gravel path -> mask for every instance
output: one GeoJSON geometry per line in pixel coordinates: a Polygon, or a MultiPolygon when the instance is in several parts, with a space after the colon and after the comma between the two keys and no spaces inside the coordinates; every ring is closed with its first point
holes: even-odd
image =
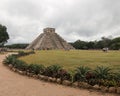
{"type": "Polygon", "coordinates": [[[111,94],[107,94],[93,91],[82,89],[73,88],[67,87],[61,85],[49,83],[38,80],[33,79],[28,77],[22,76],[9,70],[9,69],[2,64],[2,62],[6,55],[1,55],[0,53],[0,96],[116,96],[118,95],[111,94]]]}

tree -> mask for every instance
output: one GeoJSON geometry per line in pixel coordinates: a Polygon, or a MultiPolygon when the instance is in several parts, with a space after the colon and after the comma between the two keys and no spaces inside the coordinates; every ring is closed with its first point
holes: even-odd
{"type": "Polygon", "coordinates": [[[74,48],[75,47],[77,49],[88,49],[87,46],[87,42],[79,40],[76,41],[72,44],[74,48]]]}
{"type": "Polygon", "coordinates": [[[102,37],[103,48],[104,47],[109,47],[110,43],[111,43],[111,39],[104,37],[102,37]]]}
{"type": "Polygon", "coordinates": [[[88,50],[89,49],[95,49],[95,42],[91,41],[87,43],[88,50]]]}
{"type": "Polygon", "coordinates": [[[4,45],[7,41],[9,39],[9,35],[8,35],[6,26],[4,26],[0,24],[0,46],[4,46],[4,45]]]}
{"type": "Polygon", "coordinates": [[[88,41],[90,42],[78,40],[72,43],[70,43],[74,48],[79,49],[101,49],[106,47],[113,50],[120,50],[120,37],[113,38],[113,39],[109,37],[102,37],[101,40],[97,41],[96,40],[94,41],[88,41]]]}
{"type": "Polygon", "coordinates": [[[110,48],[114,50],[119,50],[120,48],[120,37],[116,37],[118,38],[114,38],[111,42],[111,44],[110,48]]]}

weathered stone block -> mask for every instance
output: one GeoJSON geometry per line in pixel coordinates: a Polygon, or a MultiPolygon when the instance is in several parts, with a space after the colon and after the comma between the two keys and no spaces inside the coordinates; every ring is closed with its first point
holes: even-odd
{"type": "Polygon", "coordinates": [[[79,82],[78,85],[79,87],[88,89],[91,88],[92,88],[92,86],[85,82],[79,82]]]}
{"type": "Polygon", "coordinates": [[[48,81],[48,76],[44,76],[43,79],[43,80],[48,81]]]}
{"type": "Polygon", "coordinates": [[[18,70],[20,71],[17,72],[21,75],[23,75],[23,71],[18,70]]]}
{"type": "Polygon", "coordinates": [[[117,91],[115,87],[109,87],[109,92],[111,93],[115,93],[117,91]]]}
{"type": "Polygon", "coordinates": [[[59,78],[55,81],[59,84],[63,83],[62,82],[60,78],[59,78]]]}
{"type": "Polygon", "coordinates": [[[31,72],[29,76],[31,77],[35,74],[32,73],[31,72]]]}
{"type": "Polygon", "coordinates": [[[56,78],[52,78],[52,82],[56,82],[56,78]]]}
{"type": "Polygon", "coordinates": [[[40,77],[37,75],[33,75],[33,78],[38,79],[40,77]]]}
{"type": "Polygon", "coordinates": [[[62,83],[63,85],[70,86],[72,83],[70,81],[66,80],[65,79],[62,83]]]}
{"type": "Polygon", "coordinates": [[[16,68],[12,68],[13,71],[16,72],[16,68]]]}
{"type": "Polygon", "coordinates": [[[48,77],[48,81],[51,82],[52,82],[52,77],[48,77]]]}
{"type": "Polygon", "coordinates": [[[46,79],[45,78],[45,76],[41,75],[39,75],[39,79],[42,80],[46,79]]]}
{"type": "Polygon", "coordinates": [[[27,72],[27,76],[32,77],[33,75],[33,73],[31,73],[27,72]]]}
{"type": "Polygon", "coordinates": [[[108,92],[108,88],[104,86],[100,86],[100,90],[103,92],[108,92]]]}
{"type": "Polygon", "coordinates": [[[120,94],[120,87],[117,88],[117,93],[120,94]]]}
{"type": "Polygon", "coordinates": [[[100,86],[99,85],[95,85],[92,87],[96,90],[100,90],[100,86]]]}
{"type": "Polygon", "coordinates": [[[25,71],[23,71],[23,75],[27,75],[27,72],[25,71]]]}
{"type": "Polygon", "coordinates": [[[28,72],[26,74],[28,77],[30,73],[28,72]]]}
{"type": "Polygon", "coordinates": [[[79,87],[78,84],[79,86],[78,82],[76,82],[72,83],[72,86],[75,87],[79,87]]]}
{"type": "Polygon", "coordinates": [[[11,69],[14,67],[12,66],[14,65],[10,64],[7,66],[11,69]]]}

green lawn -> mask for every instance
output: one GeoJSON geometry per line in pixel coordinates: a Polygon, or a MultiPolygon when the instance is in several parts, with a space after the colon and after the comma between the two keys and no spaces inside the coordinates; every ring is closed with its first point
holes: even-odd
{"type": "Polygon", "coordinates": [[[74,50],[68,51],[52,50],[53,51],[47,50],[49,51],[36,51],[36,54],[34,54],[22,57],[20,59],[28,63],[29,64],[33,63],[36,64],[42,64],[46,66],[52,65],[54,64],[58,64],[62,66],[64,67],[62,68],[68,69],[66,70],[72,71],[78,66],[82,65],[87,66],[91,68],[95,68],[97,66],[108,66],[114,70],[112,71],[116,71],[120,70],[120,51],[110,51],[107,53],[101,51],[95,50],[96,51],[92,50],[74,50]]]}

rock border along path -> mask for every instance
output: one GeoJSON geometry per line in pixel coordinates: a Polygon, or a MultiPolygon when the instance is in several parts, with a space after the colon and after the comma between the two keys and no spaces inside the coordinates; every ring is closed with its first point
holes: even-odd
{"type": "Polygon", "coordinates": [[[95,96],[119,96],[117,95],[108,93],[104,93],[93,91],[82,89],[73,88],[69,87],[56,84],[45,82],[31,78],[17,74],[11,71],[6,67],[2,64],[3,59],[9,54],[0,54],[0,96],[92,96],[90,95],[95,96]]]}

